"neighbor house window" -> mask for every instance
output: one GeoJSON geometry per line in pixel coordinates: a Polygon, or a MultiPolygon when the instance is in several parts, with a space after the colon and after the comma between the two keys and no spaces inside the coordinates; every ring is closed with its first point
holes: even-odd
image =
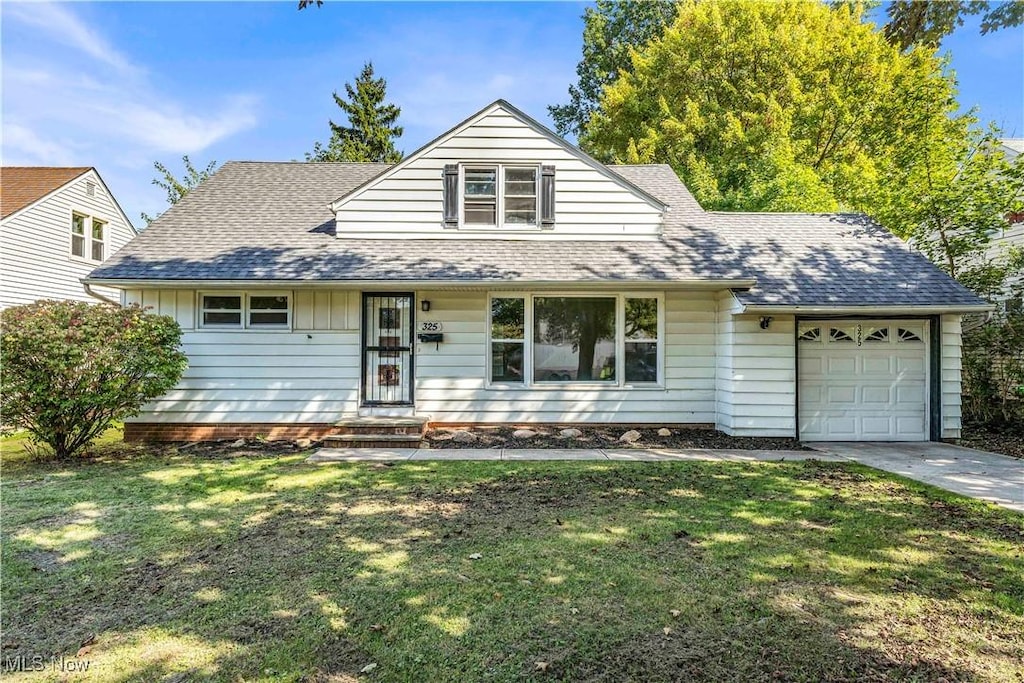
{"type": "Polygon", "coordinates": [[[253,294],[248,297],[248,327],[268,327],[287,328],[289,324],[289,299],[287,295],[277,294],[273,295],[253,294]]]}
{"type": "Polygon", "coordinates": [[[96,218],[92,218],[91,225],[91,259],[97,261],[102,261],[104,258],[105,229],[106,223],[96,218]]]}
{"type": "Polygon", "coordinates": [[[534,166],[468,165],[463,168],[463,223],[468,226],[482,226],[497,227],[505,225],[519,227],[538,225],[538,168],[534,166]]]}
{"type": "Polygon", "coordinates": [[[616,334],[616,297],[534,297],[533,355],[534,365],[534,380],[538,382],[615,382],[617,378],[615,350],[616,334]]]}
{"type": "Polygon", "coordinates": [[[491,300],[490,332],[491,342],[490,346],[491,378],[493,382],[524,383],[525,341],[525,299],[521,297],[496,297],[491,300]]]}
{"type": "Polygon", "coordinates": [[[73,256],[85,258],[86,223],[87,217],[77,213],[73,213],[71,225],[71,252],[73,256]]]}

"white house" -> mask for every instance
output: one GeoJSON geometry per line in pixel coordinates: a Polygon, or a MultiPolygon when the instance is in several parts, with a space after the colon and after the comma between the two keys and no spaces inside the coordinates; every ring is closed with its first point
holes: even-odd
{"type": "MultiPolygon", "coordinates": [[[[97,298],[88,294],[81,280],[138,234],[96,170],[90,167],[2,167],[0,173],[0,309],[44,299],[78,300],[96,302],[97,298]]],[[[96,287],[95,293],[117,301],[118,290],[96,287]]]]}
{"type": "Polygon", "coordinates": [[[355,416],[406,416],[438,423],[599,423],[713,426],[733,435],[797,436],[809,440],[935,440],[960,436],[960,315],[990,308],[888,232],[858,215],[712,213],[703,210],[667,165],[604,166],[504,101],[496,101],[395,165],[228,162],[88,278],[90,284],[121,288],[125,304],[138,303],[180,321],[190,365],[179,385],[127,425],[127,438],[182,439],[261,434],[280,437],[330,434],[338,420],[355,416]]]}

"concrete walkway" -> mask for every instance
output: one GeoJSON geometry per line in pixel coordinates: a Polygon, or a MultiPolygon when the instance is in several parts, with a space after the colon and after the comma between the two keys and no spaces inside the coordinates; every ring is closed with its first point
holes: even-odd
{"type": "Polygon", "coordinates": [[[936,442],[914,443],[812,443],[808,446],[833,455],[939,487],[962,495],[992,502],[1009,509],[1024,513],[1024,460],[1002,455],[936,442]]]}
{"type": "Polygon", "coordinates": [[[1009,509],[1024,513],[1024,461],[996,454],[940,443],[836,443],[808,443],[814,451],[711,449],[414,449],[322,448],[312,454],[307,461],[313,463],[368,461],[378,462],[447,460],[522,461],[538,460],[555,461],[686,461],[771,462],[815,459],[830,461],[852,461],[937,486],[962,495],[992,502],[1009,509]]]}

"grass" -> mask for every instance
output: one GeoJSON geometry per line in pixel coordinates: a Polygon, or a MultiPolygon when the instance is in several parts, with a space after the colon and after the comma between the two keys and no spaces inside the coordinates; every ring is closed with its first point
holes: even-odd
{"type": "Polygon", "coordinates": [[[1024,657],[1024,539],[1021,516],[862,467],[827,463],[575,463],[441,462],[307,466],[302,455],[206,459],[170,454],[98,459],[69,466],[31,462],[7,452],[3,477],[2,664],[43,657],[46,670],[9,676],[61,680],[60,660],[90,669],[66,680],[386,681],[543,680],[642,681],[1021,680],[1024,657]]]}

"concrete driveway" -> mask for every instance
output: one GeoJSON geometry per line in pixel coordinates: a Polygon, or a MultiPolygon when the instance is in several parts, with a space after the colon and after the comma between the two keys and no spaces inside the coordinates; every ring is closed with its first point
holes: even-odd
{"type": "Polygon", "coordinates": [[[820,451],[946,489],[959,494],[992,502],[1009,509],[1024,513],[1024,461],[1007,456],[941,443],[883,443],[821,442],[805,444],[820,451]]]}

